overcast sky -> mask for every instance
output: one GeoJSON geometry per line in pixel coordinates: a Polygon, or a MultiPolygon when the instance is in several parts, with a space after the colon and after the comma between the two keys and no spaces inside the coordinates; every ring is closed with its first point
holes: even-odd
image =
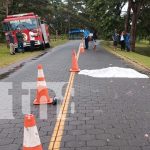
{"type": "Polygon", "coordinates": [[[123,11],[127,11],[128,5],[128,3],[126,3],[122,10],[123,11]]]}

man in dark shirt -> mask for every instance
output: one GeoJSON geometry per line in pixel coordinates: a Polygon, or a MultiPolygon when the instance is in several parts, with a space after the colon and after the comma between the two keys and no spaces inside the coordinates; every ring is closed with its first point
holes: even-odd
{"type": "Polygon", "coordinates": [[[114,48],[115,51],[117,49],[118,39],[118,35],[117,30],[116,28],[112,36],[114,48]]]}
{"type": "Polygon", "coordinates": [[[89,42],[89,37],[90,31],[86,28],[88,27],[86,27],[83,33],[84,34],[85,44],[85,49],[89,49],[88,48],[89,43],[88,45],[89,42]]]}
{"type": "Polygon", "coordinates": [[[9,44],[10,50],[10,54],[13,55],[15,54],[14,39],[14,38],[11,32],[9,32],[8,35],[9,44]]]}
{"type": "Polygon", "coordinates": [[[97,34],[96,30],[94,30],[93,35],[93,47],[94,51],[96,48],[96,44],[97,34]]]}
{"type": "Polygon", "coordinates": [[[23,44],[24,40],[24,37],[22,33],[20,28],[18,28],[18,30],[16,34],[16,36],[18,43],[18,50],[19,52],[23,52],[24,54],[24,48],[23,44]]]}

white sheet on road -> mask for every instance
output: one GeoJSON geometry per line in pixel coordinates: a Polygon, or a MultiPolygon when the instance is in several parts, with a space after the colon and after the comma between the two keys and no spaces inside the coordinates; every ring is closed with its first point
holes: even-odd
{"type": "Polygon", "coordinates": [[[81,70],[79,73],[79,74],[84,75],[85,75],[97,78],[150,78],[147,75],[143,74],[140,73],[132,69],[128,68],[113,67],[109,67],[107,68],[92,70],[81,70]]]}

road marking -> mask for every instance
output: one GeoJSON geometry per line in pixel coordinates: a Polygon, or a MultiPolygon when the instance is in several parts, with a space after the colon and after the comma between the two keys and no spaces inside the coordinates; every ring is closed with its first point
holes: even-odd
{"type": "Polygon", "coordinates": [[[77,55],[77,61],[79,59],[80,51],[80,49],[81,43],[80,43],[77,55]]]}
{"type": "MultiPolygon", "coordinates": [[[[49,146],[48,150],[58,150],[60,149],[61,141],[62,139],[65,126],[65,122],[66,118],[69,105],[71,95],[71,91],[73,86],[75,75],[76,73],[75,72],[71,72],[70,75],[68,84],[66,90],[63,102],[61,106],[59,114],[57,118],[57,119],[53,132],[50,143],[49,142],[49,146]]],[[[77,56],[77,60],[79,59],[80,51],[80,45],[78,51],[77,56]]]]}

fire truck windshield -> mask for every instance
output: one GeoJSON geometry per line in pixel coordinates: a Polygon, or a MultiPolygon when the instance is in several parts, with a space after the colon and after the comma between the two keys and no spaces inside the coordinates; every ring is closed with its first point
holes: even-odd
{"type": "Polygon", "coordinates": [[[33,29],[37,28],[38,24],[36,19],[32,19],[31,18],[27,19],[15,20],[8,22],[7,22],[6,26],[7,24],[7,29],[9,26],[9,30],[16,30],[18,28],[22,29],[20,30],[25,29],[33,29]]]}

